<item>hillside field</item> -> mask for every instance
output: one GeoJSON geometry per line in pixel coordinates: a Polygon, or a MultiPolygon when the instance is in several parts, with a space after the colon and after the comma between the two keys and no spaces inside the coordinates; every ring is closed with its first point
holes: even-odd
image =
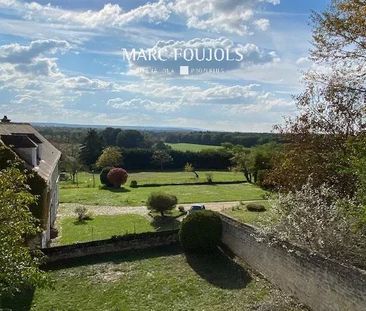
{"type": "Polygon", "coordinates": [[[174,150],[181,151],[187,151],[198,152],[203,150],[207,150],[218,149],[222,148],[222,146],[206,145],[197,144],[183,143],[167,143],[167,145],[171,146],[174,150]]]}

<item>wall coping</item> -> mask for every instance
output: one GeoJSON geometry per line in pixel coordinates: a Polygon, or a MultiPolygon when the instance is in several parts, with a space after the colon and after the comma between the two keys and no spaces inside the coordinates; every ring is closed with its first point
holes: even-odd
{"type": "Polygon", "coordinates": [[[255,238],[257,238],[257,241],[268,245],[269,246],[283,249],[290,255],[307,259],[318,262],[319,265],[327,265],[328,268],[332,268],[337,267],[337,273],[340,270],[346,274],[349,274],[351,271],[362,275],[366,282],[366,271],[358,267],[345,263],[339,261],[333,258],[329,258],[317,252],[312,252],[306,249],[296,245],[290,243],[285,241],[279,241],[270,245],[263,239],[267,238],[262,234],[260,232],[258,227],[245,223],[239,221],[231,216],[220,213],[220,216],[222,220],[229,222],[235,226],[243,229],[251,234],[255,238]]]}

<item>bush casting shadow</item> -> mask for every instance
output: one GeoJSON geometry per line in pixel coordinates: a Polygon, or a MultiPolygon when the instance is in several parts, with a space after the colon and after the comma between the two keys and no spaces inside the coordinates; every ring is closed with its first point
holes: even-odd
{"type": "Polygon", "coordinates": [[[100,187],[100,190],[108,190],[106,191],[121,193],[119,192],[123,193],[126,192],[130,192],[130,190],[126,188],[122,187],[120,188],[116,188],[104,186],[100,187]]]}
{"type": "Polygon", "coordinates": [[[180,215],[178,216],[154,216],[151,223],[152,225],[156,230],[157,231],[162,231],[178,229],[180,226],[180,221],[176,219],[178,218],[176,217],[180,217],[180,215]]]}
{"type": "Polygon", "coordinates": [[[197,185],[225,185],[236,184],[240,184],[247,183],[244,181],[216,181],[218,182],[213,181],[213,182],[192,182],[172,183],[156,183],[142,184],[137,186],[137,188],[152,187],[171,186],[178,186],[197,185]]]}
{"type": "Polygon", "coordinates": [[[73,223],[75,225],[84,225],[88,224],[89,221],[93,220],[93,218],[88,218],[90,219],[78,220],[74,220],[73,223]]]}
{"type": "Polygon", "coordinates": [[[203,253],[186,253],[186,260],[193,270],[201,277],[214,286],[224,289],[240,289],[246,287],[251,282],[252,278],[246,270],[219,250],[216,250],[211,253],[201,254],[203,253]]]}

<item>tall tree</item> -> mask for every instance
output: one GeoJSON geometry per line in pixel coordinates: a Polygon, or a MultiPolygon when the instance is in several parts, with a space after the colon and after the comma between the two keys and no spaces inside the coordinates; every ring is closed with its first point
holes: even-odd
{"type": "Polygon", "coordinates": [[[117,135],[121,132],[121,129],[117,128],[106,127],[103,131],[102,130],[101,136],[103,140],[104,145],[107,146],[115,146],[116,144],[117,135]]]}
{"type": "Polygon", "coordinates": [[[90,129],[87,134],[80,148],[79,159],[80,157],[81,162],[90,168],[97,160],[102,151],[102,142],[96,130],[94,129],[90,129]]]}
{"type": "Polygon", "coordinates": [[[99,157],[96,163],[97,168],[112,167],[117,167],[122,165],[123,158],[122,153],[122,151],[117,147],[108,147],[104,149],[102,153],[99,157]]]}
{"type": "Polygon", "coordinates": [[[66,171],[70,173],[72,180],[73,183],[75,183],[77,174],[83,167],[80,162],[78,158],[71,156],[64,156],[63,162],[63,166],[66,171]]]}
{"type": "Polygon", "coordinates": [[[233,162],[233,167],[231,168],[235,171],[243,173],[247,182],[252,183],[253,179],[253,172],[254,160],[253,155],[250,149],[244,148],[240,146],[238,146],[232,149],[233,153],[233,157],[231,159],[232,164],[233,162]]]}
{"type": "Polygon", "coordinates": [[[117,136],[116,141],[117,146],[121,147],[122,148],[132,148],[143,147],[144,145],[144,135],[140,132],[136,130],[125,130],[120,132],[117,136]]]}
{"type": "Polygon", "coordinates": [[[152,162],[160,165],[160,169],[163,170],[164,165],[169,163],[173,161],[173,158],[165,151],[161,150],[157,150],[153,153],[152,158],[152,162]]]}
{"type": "Polygon", "coordinates": [[[305,75],[305,91],[297,97],[298,117],[289,120],[285,125],[277,128],[284,134],[288,143],[281,160],[277,162],[275,169],[269,176],[268,182],[287,190],[294,188],[299,189],[312,175],[312,182],[316,187],[324,183],[333,186],[344,195],[353,195],[357,187],[357,178],[351,168],[352,164],[349,155],[349,141],[366,130],[365,78],[366,74],[366,2],[359,0],[333,0],[330,8],[323,13],[313,13],[314,27],[313,41],[314,47],[311,53],[311,59],[318,64],[305,75]]]}

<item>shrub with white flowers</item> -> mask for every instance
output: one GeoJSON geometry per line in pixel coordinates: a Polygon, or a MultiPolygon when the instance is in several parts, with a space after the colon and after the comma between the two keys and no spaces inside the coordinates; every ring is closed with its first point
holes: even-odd
{"type": "Polygon", "coordinates": [[[335,190],[325,185],[315,188],[312,186],[311,179],[301,189],[296,191],[285,194],[279,194],[277,200],[272,201],[273,207],[274,217],[278,220],[266,226],[264,231],[274,237],[275,240],[284,241],[288,242],[337,260],[355,265],[365,269],[366,265],[366,227],[364,222],[360,222],[360,215],[365,214],[365,207],[358,204],[353,199],[341,199],[335,190]]]}

